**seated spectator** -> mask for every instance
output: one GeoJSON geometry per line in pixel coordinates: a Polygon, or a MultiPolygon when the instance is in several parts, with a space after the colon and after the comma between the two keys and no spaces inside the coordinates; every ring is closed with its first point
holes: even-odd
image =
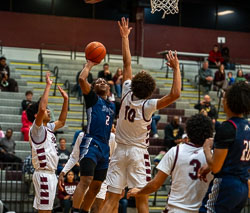
{"type": "Polygon", "coordinates": [[[225,71],[224,66],[222,63],[219,67],[219,70],[215,72],[215,74],[213,82],[214,86],[213,89],[214,91],[218,91],[220,89],[226,90],[228,86],[227,82],[225,78],[225,71]]]}
{"type": "Polygon", "coordinates": [[[13,162],[18,163],[22,163],[22,159],[18,158],[20,157],[15,156],[15,145],[16,145],[14,140],[12,139],[13,131],[11,128],[8,128],[6,131],[5,137],[0,139],[0,161],[3,162],[9,163],[13,162]]]}
{"type": "Polygon", "coordinates": [[[16,81],[14,79],[10,78],[10,71],[9,67],[6,62],[6,58],[2,56],[1,58],[0,56],[0,89],[1,91],[14,92],[18,92],[18,85],[16,81]]]}
{"type": "MultiPolygon", "coordinates": [[[[76,84],[75,84],[73,89],[72,90],[77,92],[78,96],[79,99],[82,104],[82,95],[83,97],[82,91],[80,87],[79,80],[80,72],[81,74],[82,70],[78,72],[76,76],[76,84]]],[[[93,78],[92,73],[89,73],[88,77],[87,78],[88,81],[91,85],[93,82],[93,78]]]]}
{"type": "Polygon", "coordinates": [[[204,113],[206,112],[208,116],[209,117],[211,118],[213,123],[215,124],[217,116],[217,111],[214,105],[211,104],[211,100],[209,95],[205,95],[203,100],[199,103],[194,106],[195,109],[199,110],[200,113],[201,111],[203,115],[207,115],[204,113]]]}
{"type": "Polygon", "coordinates": [[[221,52],[220,53],[218,45],[214,45],[213,50],[212,49],[209,53],[208,62],[209,60],[209,67],[219,67],[224,60],[222,57],[221,52]]]}
{"type": "Polygon", "coordinates": [[[109,64],[105,63],[103,66],[103,70],[98,72],[98,78],[102,78],[106,80],[111,87],[111,91],[112,90],[112,86],[114,83],[112,79],[112,75],[109,69],[109,64]]]}
{"type": "Polygon", "coordinates": [[[58,152],[59,160],[57,170],[58,175],[60,173],[67,162],[69,158],[70,154],[70,153],[66,148],[66,139],[64,138],[60,138],[59,141],[59,145],[58,152]]]}
{"type": "Polygon", "coordinates": [[[122,73],[122,69],[120,68],[118,68],[115,75],[114,74],[113,80],[115,87],[116,94],[118,98],[121,98],[122,84],[122,80],[123,76],[122,73]]]}
{"type": "Polygon", "coordinates": [[[230,86],[235,82],[235,78],[234,80],[232,72],[228,72],[227,75],[228,86],[230,86]]]}
{"type": "Polygon", "coordinates": [[[0,124],[0,139],[5,137],[4,130],[3,132],[2,128],[0,124]]]}
{"type": "Polygon", "coordinates": [[[230,58],[229,49],[228,47],[223,47],[221,50],[221,54],[223,59],[224,59],[223,63],[226,69],[234,70],[235,68],[235,64],[231,62],[230,58]]]}
{"type": "Polygon", "coordinates": [[[168,150],[180,143],[182,142],[182,136],[184,133],[184,129],[179,124],[180,119],[179,116],[174,116],[172,121],[167,125],[166,124],[165,131],[165,138],[164,140],[168,150]]]}
{"type": "Polygon", "coordinates": [[[31,91],[26,91],[25,95],[26,99],[22,101],[21,106],[22,106],[22,110],[26,110],[28,105],[33,103],[32,100],[33,96],[33,92],[31,91]]]}
{"type": "Polygon", "coordinates": [[[205,93],[208,94],[211,89],[212,83],[213,81],[212,72],[208,67],[208,61],[206,61],[203,63],[203,67],[200,70],[200,83],[205,89],[205,93]]]}
{"type": "Polygon", "coordinates": [[[70,212],[72,205],[72,198],[75,190],[78,183],[74,179],[74,173],[73,171],[69,171],[66,176],[63,186],[63,187],[62,191],[60,187],[59,186],[58,197],[60,200],[61,206],[63,209],[63,213],[70,213],[70,212]]]}
{"type": "Polygon", "coordinates": [[[151,129],[153,136],[153,138],[159,138],[159,136],[157,132],[157,125],[161,117],[159,116],[161,115],[157,115],[153,114],[152,116],[151,129]]]}
{"type": "Polygon", "coordinates": [[[23,168],[24,182],[26,183],[27,187],[28,197],[32,197],[33,199],[34,193],[34,188],[32,178],[32,176],[34,172],[34,168],[32,164],[32,156],[31,154],[27,156],[24,161],[23,168]]]}
{"type": "Polygon", "coordinates": [[[27,117],[26,110],[23,110],[21,119],[22,123],[21,132],[23,133],[24,137],[24,141],[29,141],[29,132],[31,125],[32,127],[32,122],[29,121],[27,117]]]}
{"type": "Polygon", "coordinates": [[[237,78],[236,76],[235,81],[236,83],[242,81],[247,81],[243,74],[243,71],[242,70],[238,70],[237,73],[237,78]]]}
{"type": "Polygon", "coordinates": [[[165,151],[160,151],[160,153],[154,158],[154,162],[155,166],[157,166],[166,153],[165,151]]]}

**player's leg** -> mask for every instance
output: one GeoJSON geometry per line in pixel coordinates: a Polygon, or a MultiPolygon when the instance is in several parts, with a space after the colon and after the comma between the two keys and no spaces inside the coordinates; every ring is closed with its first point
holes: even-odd
{"type": "Polygon", "coordinates": [[[91,209],[90,213],[99,213],[103,206],[104,202],[104,200],[99,198],[96,198],[91,208],[91,209]]]}
{"type": "MultiPolygon", "coordinates": [[[[117,212],[118,206],[119,206],[119,202],[122,191],[121,190],[120,195],[117,190],[117,193],[116,193],[108,191],[107,193],[105,202],[103,207],[101,211],[103,213],[111,212],[113,213],[117,212]]],[[[110,190],[110,189],[111,188],[107,189],[110,190]]],[[[114,191],[114,188],[113,189],[114,191]]]]}
{"type": "Polygon", "coordinates": [[[86,158],[88,157],[84,158],[80,161],[80,174],[81,172],[80,180],[79,184],[77,186],[73,196],[73,208],[75,212],[80,212],[80,208],[84,198],[86,192],[92,181],[94,177],[94,172],[96,167],[96,163],[90,158],[86,158]]]}
{"type": "MultiPolygon", "coordinates": [[[[130,147],[129,151],[127,152],[129,153],[128,158],[129,164],[127,170],[128,170],[127,175],[127,180],[128,188],[143,188],[151,179],[151,168],[149,155],[147,149],[142,148],[138,147],[130,147]]],[[[148,195],[146,195],[141,197],[136,198],[136,207],[139,213],[149,212],[148,205],[148,195]]]]}

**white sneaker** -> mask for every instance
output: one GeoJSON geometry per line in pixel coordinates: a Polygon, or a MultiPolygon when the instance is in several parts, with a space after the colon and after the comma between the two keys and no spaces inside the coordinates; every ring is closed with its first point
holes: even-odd
{"type": "Polygon", "coordinates": [[[157,139],[158,137],[159,139],[159,135],[157,133],[153,135],[153,138],[157,139]]]}

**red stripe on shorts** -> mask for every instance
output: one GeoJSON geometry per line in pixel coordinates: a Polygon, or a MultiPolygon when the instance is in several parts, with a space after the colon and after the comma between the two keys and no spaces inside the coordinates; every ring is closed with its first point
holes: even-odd
{"type": "Polygon", "coordinates": [[[144,159],[149,159],[149,154],[144,154],[144,159]]]}
{"type": "Polygon", "coordinates": [[[145,166],[150,166],[150,163],[149,162],[145,162],[145,166]]]}
{"type": "Polygon", "coordinates": [[[40,204],[49,204],[49,200],[40,200],[40,204]]]}
{"type": "Polygon", "coordinates": [[[40,181],[43,182],[48,182],[47,177],[40,177],[40,181]]]}
{"type": "Polygon", "coordinates": [[[40,156],[38,156],[39,161],[45,160],[46,158],[46,156],[44,155],[40,156]]]}
{"type": "Polygon", "coordinates": [[[42,168],[46,166],[46,162],[42,163],[40,163],[40,167],[42,167],[42,168]]]}
{"type": "Polygon", "coordinates": [[[40,192],[40,196],[43,197],[49,197],[49,192],[40,192]]]}
{"type": "Polygon", "coordinates": [[[151,174],[151,169],[146,169],[146,174],[151,174]]]}
{"type": "Polygon", "coordinates": [[[48,185],[45,185],[41,184],[40,187],[41,189],[48,190],[48,185]]]}
{"type": "Polygon", "coordinates": [[[151,177],[146,176],[146,180],[147,182],[151,181],[151,177]]]}
{"type": "Polygon", "coordinates": [[[36,150],[37,154],[44,153],[45,151],[45,149],[43,148],[39,149],[36,150]]]}

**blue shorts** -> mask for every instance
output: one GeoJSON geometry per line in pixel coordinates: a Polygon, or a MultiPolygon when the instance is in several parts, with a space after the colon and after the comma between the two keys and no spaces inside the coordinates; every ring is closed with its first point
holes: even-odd
{"type": "Polygon", "coordinates": [[[202,206],[200,207],[199,212],[220,213],[240,213],[241,211],[245,206],[248,196],[248,188],[247,181],[244,181],[237,177],[229,176],[225,176],[227,177],[219,178],[214,178],[211,182],[209,186],[208,190],[202,202],[202,206]]]}
{"type": "Polygon", "coordinates": [[[98,141],[95,139],[88,137],[84,137],[80,145],[80,161],[84,158],[89,158],[93,160],[95,162],[96,166],[95,170],[100,170],[107,169],[109,164],[109,159],[110,149],[108,144],[98,141]]]}

